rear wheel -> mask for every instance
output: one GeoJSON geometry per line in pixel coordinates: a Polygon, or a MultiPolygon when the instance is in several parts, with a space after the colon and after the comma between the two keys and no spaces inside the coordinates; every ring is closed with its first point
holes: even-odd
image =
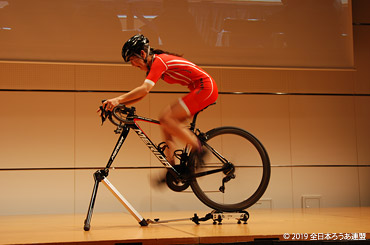
{"type": "MultiPolygon", "coordinates": [[[[264,193],[267,188],[270,177],[270,163],[268,155],[265,149],[258,139],[248,132],[242,129],[234,127],[219,127],[207,132],[204,141],[203,150],[205,154],[203,159],[200,163],[195,160],[189,161],[189,168],[192,176],[196,176],[190,180],[191,187],[196,196],[206,205],[214,209],[227,212],[240,211],[249,207],[256,203],[264,193]],[[222,171],[202,176],[205,171],[212,171],[220,168],[224,168],[222,171]]],[[[189,159],[197,159],[193,157],[189,159]]]]}

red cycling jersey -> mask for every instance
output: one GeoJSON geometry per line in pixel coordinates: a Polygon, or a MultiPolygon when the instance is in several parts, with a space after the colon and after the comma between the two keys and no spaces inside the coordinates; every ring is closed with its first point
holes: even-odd
{"type": "Polygon", "coordinates": [[[218,91],[216,83],[211,76],[202,69],[193,63],[181,57],[167,54],[160,54],[158,55],[154,55],[152,65],[149,73],[147,76],[145,81],[153,85],[161,78],[166,82],[170,84],[180,84],[188,87],[191,92],[182,98],[180,99],[180,103],[189,115],[193,115],[197,112],[209,105],[215,102],[218,96],[218,91]]]}

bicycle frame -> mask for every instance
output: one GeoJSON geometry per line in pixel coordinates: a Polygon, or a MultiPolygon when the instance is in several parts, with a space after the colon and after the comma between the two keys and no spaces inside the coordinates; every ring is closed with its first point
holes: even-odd
{"type": "MultiPolygon", "coordinates": [[[[130,129],[133,129],[137,135],[141,138],[144,143],[174,178],[182,178],[183,180],[189,180],[189,176],[185,179],[184,178],[175,167],[170,164],[163,151],[158,148],[150,139],[140,127],[137,122],[140,121],[152,123],[160,126],[160,121],[136,115],[135,111],[136,111],[135,107],[127,108],[129,107],[125,107],[120,111],[125,115],[125,119],[119,116],[114,112],[106,111],[105,108],[101,107],[102,124],[108,118],[113,124],[117,126],[116,133],[122,132],[113,151],[104,172],[108,173],[111,165],[129,133],[130,129]],[[112,116],[120,122],[118,123],[114,120],[112,116]]],[[[220,161],[224,163],[224,167],[199,173],[198,173],[190,177],[199,177],[227,170],[229,166],[229,162],[219,153],[206,143],[207,136],[195,128],[199,112],[194,115],[189,128],[193,133],[195,133],[204,146],[210,150],[220,161]]],[[[187,163],[189,155],[189,149],[187,145],[183,151],[182,156],[180,160],[180,164],[187,163]],[[184,155],[186,159],[183,159],[184,155]]]]}
{"type": "MultiPolygon", "coordinates": [[[[218,152],[206,143],[207,138],[206,134],[200,132],[200,130],[196,128],[196,122],[199,112],[195,114],[189,128],[198,138],[206,148],[216,156],[224,165],[220,168],[203,172],[199,172],[194,175],[184,178],[175,167],[171,165],[164,154],[164,152],[157,147],[150,139],[140,127],[137,122],[140,121],[152,123],[160,126],[160,121],[144,117],[137,116],[135,112],[136,111],[135,107],[127,108],[125,106],[122,112],[127,118],[122,118],[116,115],[114,111],[110,112],[101,107],[102,113],[102,121],[103,123],[107,117],[115,125],[117,126],[116,133],[122,131],[121,135],[115,147],[105,170],[107,172],[114,160],[114,159],[125,140],[130,130],[133,129],[146,145],[169,172],[175,179],[179,178],[187,182],[191,178],[204,176],[223,171],[230,171],[231,163],[218,152]],[[119,121],[119,123],[115,122],[112,115],[119,121]]],[[[189,155],[189,149],[187,145],[183,151],[180,161],[180,165],[187,163],[189,155]]]]}
{"type": "Polygon", "coordinates": [[[152,123],[160,126],[160,122],[156,120],[143,117],[135,116],[134,118],[130,119],[131,123],[125,123],[121,128],[122,132],[112,153],[106,166],[106,170],[110,168],[115,158],[121,147],[125,141],[131,129],[135,132],[144,143],[152,152],[156,157],[164,166],[167,170],[171,171],[175,178],[181,174],[169,163],[169,162],[163,152],[158,149],[158,148],[140,127],[137,122],[142,121],[152,123]]]}
{"type": "Polygon", "coordinates": [[[134,123],[131,128],[135,131],[135,132],[158,159],[167,169],[172,169],[176,174],[177,172],[169,162],[161,150],[160,152],[157,147],[149,138],[136,122],[139,121],[143,121],[153,123],[158,125],[161,123],[160,122],[155,120],[142,117],[138,117],[134,119],[134,123]]]}
{"type": "MultiPolygon", "coordinates": [[[[112,154],[111,158],[113,163],[114,158],[116,154],[114,153],[118,152],[128,134],[130,129],[133,129],[135,132],[141,139],[144,143],[164,166],[175,178],[181,175],[169,162],[163,152],[158,149],[157,147],[150,139],[140,127],[137,122],[138,121],[149,122],[157,125],[161,125],[159,121],[153,119],[137,116],[136,115],[129,118],[128,117],[129,123],[124,124],[122,133],[112,154]]],[[[201,139],[200,139],[205,146],[207,148],[220,160],[225,164],[229,163],[224,157],[205,142],[201,139]]],[[[216,173],[223,171],[228,168],[224,166],[224,167],[195,174],[193,177],[198,177],[216,173]]],[[[195,115],[192,122],[190,126],[190,130],[194,132],[195,130],[195,124],[197,115],[195,115]]],[[[184,150],[186,154],[188,152],[188,147],[186,146],[184,150]]],[[[107,165],[108,169],[110,166],[107,165]]]]}

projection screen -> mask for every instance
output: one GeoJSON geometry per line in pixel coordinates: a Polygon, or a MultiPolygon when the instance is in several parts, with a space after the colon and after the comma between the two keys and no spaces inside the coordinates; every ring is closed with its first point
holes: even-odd
{"type": "Polygon", "coordinates": [[[93,62],[98,63],[122,63],[121,50],[123,43],[134,34],[141,33],[149,37],[151,46],[165,50],[183,54],[186,58],[200,65],[233,66],[347,68],[353,67],[353,53],[351,0],[267,0],[263,1],[237,0],[87,0],[0,0],[0,60],[21,61],[93,62]]]}

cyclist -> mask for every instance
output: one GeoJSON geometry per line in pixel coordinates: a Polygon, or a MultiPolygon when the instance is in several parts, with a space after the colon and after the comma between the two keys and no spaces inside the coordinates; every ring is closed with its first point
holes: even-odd
{"type": "Polygon", "coordinates": [[[173,152],[175,149],[174,136],[191,146],[193,151],[197,153],[201,153],[201,146],[196,136],[189,130],[185,126],[184,121],[192,116],[197,112],[203,109],[207,106],[215,102],[218,96],[218,91],[216,83],[211,76],[198,66],[176,54],[150,47],[148,38],[140,34],[132,37],[123,45],[122,52],[122,56],[125,62],[130,62],[132,66],[137,67],[147,73],[146,78],[143,84],[120,96],[107,100],[103,103],[108,110],[112,110],[116,105],[121,104],[130,105],[144,98],[156,84],[159,78],[170,84],[180,84],[187,87],[190,91],[188,94],[163,109],[159,116],[160,125],[168,148],[166,155],[170,163],[174,164],[173,152]]]}

